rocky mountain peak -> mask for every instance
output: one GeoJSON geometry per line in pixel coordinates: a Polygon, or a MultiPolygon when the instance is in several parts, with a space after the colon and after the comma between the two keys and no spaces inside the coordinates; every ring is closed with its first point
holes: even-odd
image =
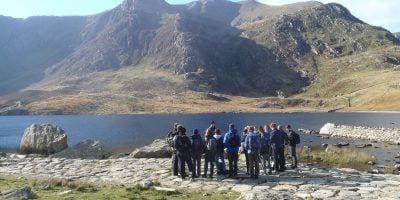
{"type": "Polygon", "coordinates": [[[145,12],[164,12],[170,9],[170,5],[164,0],[126,0],[119,6],[125,11],[130,11],[137,10],[145,12]]]}

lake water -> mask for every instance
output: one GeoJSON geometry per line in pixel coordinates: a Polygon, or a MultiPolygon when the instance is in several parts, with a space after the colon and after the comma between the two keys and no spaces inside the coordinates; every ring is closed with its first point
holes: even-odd
{"type": "MultiPolygon", "coordinates": [[[[180,122],[187,128],[190,133],[196,128],[203,131],[208,127],[211,120],[215,121],[222,132],[226,132],[228,124],[232,122],[240,129],[248,124],[261,125],[266,123],[275,122],[284,125],[291,124],[294,129],[302,128],[318,130],[327,122],[343,125],[396,128],[400,128],[400,113],[270,113],[254,114],[256,113],[245,114],[226,113],[224,114],[182,114],[160,115],[155,114],[149,115],[125,115],[85,116],[81,115],[77,116],[70,115],[64,116],[0,116],[0,151],[10,152],[14,152],[19,144],[25,129],[33,123],[43,124],[46,123],[55,124],[63,128],[68,135],[68,141],[69,145],[73,145],[83,140],[88,139],[99,140],[114,152],[124,153],[128,153],[137,147],[151,143],[155,138],[164,138],[167,132],[171,130],[174,122],[180,122]]],[[[333,138],[328,141],[324,140],[313,135],[302,135],[302,145],[317,145],[323,143],[333,143],[339,141],[349,141],[345,139],[333,138]]],[[[374,152],[379,152],[386,155],[390,151],[391,154],[398,153],[400,149],[396,146],[389,146],[382,144],[383,148],[373,149],[374,152]]],[[[351,141],[349,142],[356,143],[362,141],[351,141]]],[[[367,151],[372,151],[369,147],[367,151]]]]}

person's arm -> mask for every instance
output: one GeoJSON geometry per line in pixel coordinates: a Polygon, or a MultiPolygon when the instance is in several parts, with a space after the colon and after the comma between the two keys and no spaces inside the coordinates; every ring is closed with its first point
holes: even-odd
{"type": "Polygon", "coordinates": [[[244,139],[244,148],[247,152],[248,148],[249,144],[248,146],[249,139],[247,138],[249,138],[249,134],[247,134],[244,139]]]}

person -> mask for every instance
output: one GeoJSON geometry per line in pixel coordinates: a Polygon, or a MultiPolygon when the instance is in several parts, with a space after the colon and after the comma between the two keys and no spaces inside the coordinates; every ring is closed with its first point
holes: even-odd
{"type": "Polygon", "coordinates": [[[245,156],[246,168],[246,175],[249,175],[249,160],[247,151],[245,149],[245,139],[248,133],[248,131],[249,127],[247,126],[246,126],[243,131],[242,134],[241,147],[242,145],[242,152],[243,152],[245,156]]]}
{"type": "Polygon", "coordinates": [[[224,145],[223,140],[224,138],[222,137],[220,129],[216,129],[214,136],[214,137],[216,140],[216,152],[215,161],[215,165],[217,169],[217,175],[225,175],[225,171],[224,152],[224,145]]]}
{"type": "Polygon", "coordinates": [[[214,137],[214,133],[211,134],[211,132],[208,134],[206,134],[205,141],[206,146],[205,155],[204,171],[203,178],[205,178],[207,177],[208,167],[210,164],[210,173],[209,177],[212,178],[213,178],[214,172],[214,165],[216,153],[216,140],[214,137]]]}
{"type": "Polygon", "coordinates": [[[199,177],[201,173],[201,155],[204,153],[205,147],[203,140],[200,134],[199,133],[198,129],[196,129],[193,131],[193,135],[191,137],[191,152],[193,167],[193,169],[195,173],[195,177],[199,177]]]}
{"type": "Polygon", "coordinates": [[[287,125],[286,130],[287,128],[289,144],[290,148],[291,167],[292,169],[297,168],[297,160],[296,149],[296,145],[300,143],[300,138],[299,134],[298,134],[294,131],[290,125],[287,125]]]}
{"type": "Polygon", "coordinates": [[[173,131],[172,131],[168,133],[166,138],[166,142],[169,146],[171,150],[172,154],[172,159],[171,157],[172,163],[172,168],[173,174],[174,176],[178,176],[179,168],[178,158],[175,147],[174,148],[174,143],[173,141],[175,136],[178,136],[178,129],[179,123],[175,122],[177,123],[174,123],[174,127],[173,131]]]}
{"type": "Polygon", "coordinates": [[[190,169],[188,170],[192,172],[192,178],[195,178],[195,172],[194,172],[190,154],[191,146],[191,142],[188,136],[186,136],[186,129],[182,126],[178,126],[178,131],[179,135],[174,137],[174,146],[175,146],[178,158],[179,164],[180,175],[182,179],[186,179],[185,164],[187,164],[189,168],[190,169]]]}
{"type": "Polygon", "coordinates": [[[277,124],[272,122],[271,127],[272,130],[271,135],[271,146],[273,151],[274,159],[274,164],[273,168],[278,172],[282,172],[285,171],[284,146],[286,142],[287,144],[287,134],[283,131],[278,129],[277,124]]]}
{"type": "Polygon", "coordinates": [[[241,139],[239,134],[234,124],[229,124],[229,130],[224,136],[224,138],[223,143],[228,155],[229,169],[229,177],[236,177],[238,174],[238,156],[239,148],[241,145],[241,139]]]}
{"type": "Polygon", "coordinates": [[[216,129],[216,125],[215,121],[212,120],[210,124],[210,127],[206,129],[205,134],[205,138],[211,135],[212,137],[214,134],[216,129]]]}
{"type": "Polygon", "coordinates": [[[260,136],[256,131],[255,133],[255,128],[254,126],[250,126],[249,131],[245,139],[245,149],[247,152],[249,159],[249,164],[250,174],[251,178],[258,178],[259,174],[259,156],[261,147],[260,140],[260,136]]]}
{"type": "Polygon", "coordinates": [[[261,137],[261,143],[260,158],[265,175],[269,174],[271,170],[270,155],[270,132],[271,131],[269,126],[265,124],[264,129],[261,125],[259,128],[259,132],[261,137]]]}

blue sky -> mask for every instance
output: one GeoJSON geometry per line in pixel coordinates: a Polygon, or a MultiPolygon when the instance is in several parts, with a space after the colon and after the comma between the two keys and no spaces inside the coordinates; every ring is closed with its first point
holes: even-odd
{"type": "MultiPolygon", "coordinates": [[[[114,7],[124,0],[0,0],[0,15],[10,16],[18,18],[25,18],[30,16],[43,15],[54,15],[58,16],[73,15],[88,15],[97,13],[114,7]]],[[[346,6],[355,16],[368,23],[374,25],[381,26],[393,32],[400,32],[400,0],[319,0],[324,3],[336,2],[346,6]]],[[[302,0],[259,0],[260,2],[271,5],[280,5],[290,3],[299,2],[302,0]]],[[[171,4],[180,4],[189,2],[192,0],[166,0],[171,4]]]]}

